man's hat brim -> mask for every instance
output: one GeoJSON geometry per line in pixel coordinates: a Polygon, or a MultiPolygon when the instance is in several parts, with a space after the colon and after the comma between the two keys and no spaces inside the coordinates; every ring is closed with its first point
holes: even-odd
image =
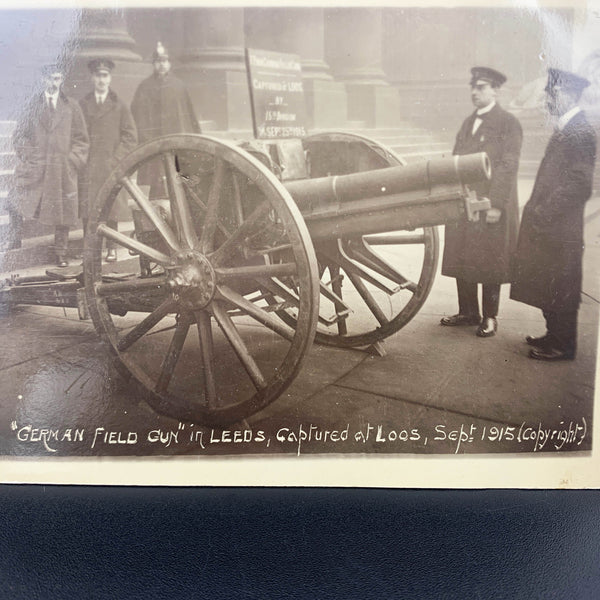
{"type": "Polygon", "coordinates": [[[478,81],[483,81],[489,83],[495,87],[499,87],[507,81],[507,77],[497,70],[487,67],[472,67],[471,72],[472,77],[470,81],[471,85],[475,84],[478,81]]]}
{"type": "Polygon", "coordinates": [[[560,88],[576,92],[581,92],[591,84],[590,81],[574,73],[554,68],[548,68],[548,80],[545,90],[546,92],[551,91],[557,88],[560,88]]]}
{"type": "Polygon", "coordinates": [[[115,64],[111,59],[95,59],[91,60],[88,64],[88,68],[92,74],[101,71],[105,71],[110,73],[115,68],[115,64]]]}

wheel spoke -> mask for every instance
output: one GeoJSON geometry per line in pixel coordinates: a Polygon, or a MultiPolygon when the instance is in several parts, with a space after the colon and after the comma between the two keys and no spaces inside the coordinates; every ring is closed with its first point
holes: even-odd
{"type": "MultiPolygon", "coordinates": [[[[181,180],[187,194],[203,215],[206,213],[206,204],[202,200],[196,193],[190,183],[183,177],[181,180]]],[[[217,226],[218,230],[226,237],[229,237],[230,233],[228,229],[227,229],[219,219],[217,226]]]]}
{"type": "Polygon", "coordinates": [[[265,289],[272,294],[280,297],[287,303],[292,305],[297,308],[300,303],[299,298],[293,293],[279,282],[271,279],[261,278],[256,278],[256,281],[265,289]]]}
{"type": "Polygon", "coordinates": [[[176,304],[175,299],[169,298],[163,302],[160,306],[151,313],[126,334],[118,343],[117,347],[119,351],[127,350],[129,347],[143,336],[175,308],[176,304]]]}
{"type": "Polygon", "coordinates": [[[181,179],[176,167],[176,158],[175,154],[171,152],[163,153],[163,162],[166,174],[167,186],[173,212],[173,216],[178,234],[181,242],[187,248],[192,249],[196,247],[198,241],[189,209],[185,192],[181,179]]]}
{"type": "Polygon", "coordinates": [[[161,371],[155,387],[155,391],[160,394],[165,393],[169,385],[173,375],[183,347],[190,325],[190,318],[181,314],[168,350],[161,367],[161,371]]]}
{"type": "Polygon", "coordinates": [[[217,157],[211,187],[208,196],[206,211],[200,242],[200,250],[204,255],[213,250],[214,240],[214,236],[218,223],[218,214],[225,173],[225,162],[221,159],[217,157]]]}
{"type": "Polygon", "coordinates": [[[220,281],[227,281],[228,279],[241,278],[272,277],[279,277],[292,276],[297,273],[297,265],[294,263],[283,263],[279,264],[275,264],[248,266],[229,268],[219,267],[214,270],[220,281]]]}
{"type": "Polygon", "coordinates": [[[250,354],[245,343],[241,337],[232,320],[225,309],[217,302],[214,302],[212,306],[213,313],[217,322],[230,343],[257,390],[264,389],[267,383],[258,366],[253,358],[250,354]]]}
{"type": "Polygon", "coordinates": [[[152,204],[136,183],[132,181],[130,177],[124,177],[121,182],[125,188],[148,218],[164,240],[173,251],[180,252],[181,248],[172,230],[158,213],[152,204]]]}
{"type": "Polygon", "coordinates": [[[226,262],[234,253],[239,251],[242,246],[245,239],[253,235],[259,231],[264,227],[264,219],[269,215],[270,206],[268,202],[263,202],[256,208],[245,222],[233,232],[229,238],[213,253],[210,256],[211,261],[214,266],[219,266],[226,262]]]}
{"type": "Polygon", "coordinates": [[[426,241],[426,237],[424,233],[420,234],[404,234],[400,233],[398,234],[379,234],[363,236],[364,241],[370,245],[408,245],[419,244],[423,245],[426,241]]]}
{"type": "Polygon", "coordinates": [[[385,315],[373,296],[367,288],[360,276],[347,270],[345,271],[356,289],[372,313],[380,324],[383,325],[387,324],[389,321],[388,317],[385,315]]]}
{"type": "Polygon", "coordinates": [[[97,228],[97,232],[101,235],[114,241],[122,246],[146,257],[152,261],[164,266],[170,266],[172,262],[171,258],[167,255],[141,242],[115,230],[101,223],[97,228]]]}
{"type": "Polygon", "coordinates": [[[219,291],[223,299],[233,304],[244,312],[269,329],[286,339],[291,341],[294,337],[294,333],[259,307],[254,304],[235,291],[226,286],[219,286],[219,291]]]}
{"type": "Polygon", "coordinates": [[[347,244],[342,244],[346,256],[360,263],[386,278],[396,283],[403,289],[407,289],[414,293],[417,289],[417,284],[409,280],[390,264],[374,252],[367,243],[362,239],[356,239],[348,240],[347,244]]]}
{"type": "Polygon", "coordinates": [[[241,196],[240,185],[235,173],[231,170],[231,175],[233,187],[233,201],[234,213],[236,217],[236,223],[238,226],[242,224],[244,220],[244,213],[242,205],[241,196]]]}
{"type": "Polygon", "coordinates": [[[337,264],[349,274],[351,272],[357,275],[383,291],[389,295],[393,295],[397,291],[391,288],[376,278],[358,263],[349,258],[340,244],[339,243],[336,254],[325,251],[325,253],[328,259],[326,262],[337,264]]]}
{"type": "Polygon", "coordinates": [[[212,334],[210,314],[205,311],[197,311],[196,317],[202,361],[202,366],[204,378],[205,401],[208,407],[215,408],[218,400],[214,372],[214,346],[212,334]]]}
{"type": "MultiPolygon", "coordinates": [[[[350,313],[350,307],[342,300],[342,278],[339,267],[336,265],[330,265],[329,268],[331,279],[332,292],[336,315],[338,318],[337,322],[338,334],[342,336],[347,334],[347,325],[345,317],[350,313]]],[[[327,294],[326,297],[330,297],[327,294]]]]}

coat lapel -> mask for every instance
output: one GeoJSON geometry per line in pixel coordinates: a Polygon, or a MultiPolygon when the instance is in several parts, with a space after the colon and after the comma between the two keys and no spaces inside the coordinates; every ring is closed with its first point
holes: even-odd
{"type": "Polygon", "coordinates": [[[110,90],[103,104],[98,104],[94,92],[89,94],[87,100],[89,107],[88,113],[91,120],[95,120],[100,119],[116,108],[116,101],[110,90]]]}
{"type": "Polygon", "coordinates": [[[64,119],[67,115],[69,111],[68,102],[67,104],[66,100],[59,95],[56,108],[55,113],[51,113],[50,128],[51,131],[55,129],[64,119]]]}
{"type": "Polygon", "coordinates": [[[53,114],[49,108],[46,98],[44,94],[42,94],[39,101],[39,121],[45,130],[50,131],[52,127],[53,118],[53,114]]]}

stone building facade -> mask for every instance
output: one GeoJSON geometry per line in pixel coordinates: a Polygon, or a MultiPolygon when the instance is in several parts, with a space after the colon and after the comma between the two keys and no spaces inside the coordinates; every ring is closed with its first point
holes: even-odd
{"type": "Polygon", "coordinates": [[[15,106],[14,98],[31,86],[36,66],[61,54],[72,64],[66,89],[77,98],[90,88],[86,64],[91,56],[110,56],[117,64],[112,85],[125,100],[130,100],[139,81],[151,72],[149,58],[158,39],[170,50],[174,72],[186,82],[207,130],[244,133],[252,130],[244,57],[244,47],[298,54],[301,58],[310,128],[358,128],[379,129],[401,127],[409,123],[430,129],[442,136],[451,134],[471,107],[467,87],[469,68],[475,64],[487,64],[507,73],[510,79],[502,98],[507,104],[524,84],[543,75],[550,60],[555,66],[571,67],[571,31],[576,21],[576,12],[570,8],[543,14],[514,9],[460,8],[257,8],[194,8],[135,8],[107,10],[4,12],[4,23],[14,20],[11,34],[19,37],[13,63],[6,67],[10,86],[0,94],[0,110],[4,119],[15,106]],[[548,47],[548,21],[551,17],[561,23],[566,35],[554,37],[548,47]],[[37,43],[26,52],[27,36],[33,34],[37,43]]]}

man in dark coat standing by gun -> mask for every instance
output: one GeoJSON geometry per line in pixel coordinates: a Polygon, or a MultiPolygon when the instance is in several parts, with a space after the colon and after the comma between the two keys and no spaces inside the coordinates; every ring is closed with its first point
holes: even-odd
{"type": "Polygon", "coordinates": [[[510,282],[510,260],[516,244],[518,229],[517,175],[522,141],[522,130],[518,120],[496,103],[497,90],[507,79],[502,73],[487,67],[474,67],[471,71],[471,97],[476,109],[464,122],[457,135],[453,154],[462,155],[486,151],[491,161],[491,180],[474,186],[474,190],[479,197],[489,197],[492,208],[475,222],[448,224],[445,229],[445,247],[441,274],[456,278],[459,308],[458,314],[441,318],[441,325],[448,326],[479,325],[476,332],[479,337],[490,337],[496,334],[501,283],[510,282]],[[479,316],[478,283],[482,284],[482,301],[483,319],[479,316]]]}
{"type": "MultiPolygon", "coordinates": [[[[110,87],[112,72],[115,66],[111,59],[94,59],[89,62],[88,67],[92,75],[94,90],[80,100],[90,139],[90,146],[88,162],[84,174],[80,192],[80,215],[86,227],[90,208],[101,186],[105,182],[113,168],[137,146],[137,136],[135,124],[129,108],[118,97],[110,87]]],[[[107,226],[117,230],[119,218],[125,219],[128,215],[126,194],[119,193],[107,221],[107,226]]],[[[116,261],[116,252],[114,242],[108,240],[106,261],[111,262],[116,261]]]]}
{"type": "Polygon", "coordinates": [[[547,107],[550,114],[557,118],[556,130],[550,139],[538,171],[531,196],[524,209],[515,260],[511,298],[542,309],[546,322],[547,333],[541,337],[526,336],[526,341],[532,348],[528,356],[534,359],[550,361],[575,359],[577,343],[577,317],[581,294],[584,220],[584,207],[593,190],[593,172],[596,155],[596,139],[594,131],[578,105],[579,98],[589,83],[586,79],[565,71],[549,69],[546,89],[547,107]]]}
{"type": "Polygon", "coordinates": [[[42,71],[44,91],[34,97],[21,116],[14,133],[13,145],[19,161],[15,170],[16,189],[23,217],[30,219],[38,219],[40,223],[55,226],[55,246],[57,266],[67,267],[68,234],[71,227],[78,224],[78,173],[84,166],[87,160],[89,145],[87,130],[81,110],[77,101],[64,95],[61,89],[64,78],[63,69],[58,65],[48,65],[42,71]]]}
{"type": "MultiPolygon", "coordinates": [[[[153,74],[141,82],[136,91],[131,106],[131,110],[137,127],[139,142],[143,143],[164,135],[179,133],[200,133],[201,129],[188,92],[183,82],[172,75],[169,54],[164,46],[159,41],[153,55],[153,74]]],[[[138,184],[150,186],[150,197],[159,197],[165,193],[163,181],[164,175],[161,164],[151,163],[141,167],[138,173],[138,184]]]]}

